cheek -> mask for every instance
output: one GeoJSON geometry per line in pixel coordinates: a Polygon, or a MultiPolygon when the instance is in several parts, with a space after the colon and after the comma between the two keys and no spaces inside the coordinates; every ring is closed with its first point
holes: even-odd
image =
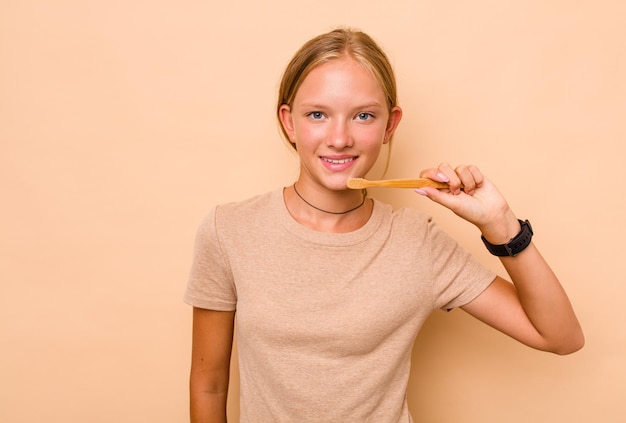
{"type": "Polygon", "coordinates": [[[318,139],[323,136],[323,132],[318,128],[313,127],[309,126],[300,126],[296,132],[296,138],[301,142],[306,143],[310,143],[318,139]]]}
{"type": "Polygon", "coordinates": [[[353,131],[353,135],[355,139],[364,144],[371,145],[382,145],[384,140],[385,132],[385,127],[377,125],[376,126],[372,125],[373,126],[362,127],[358,127],[353,131]]]}
{"type": "Polygon", "coordinates": [[[296,126],[294,142],[295,141],[297,151],[308,154],[313,152],[324,142],[325,136],[324,132],[318,127],[313,127],[310,125],[303,125],[297,128],[296,126]]]}
{"type": "Polygon", "coordinates": [[[296,131],[296,142],[301,145],[305,148],[309,147],[314,148],[318,144],[324,140],[325,134],[320,128],[305,126],[296,131]]]}

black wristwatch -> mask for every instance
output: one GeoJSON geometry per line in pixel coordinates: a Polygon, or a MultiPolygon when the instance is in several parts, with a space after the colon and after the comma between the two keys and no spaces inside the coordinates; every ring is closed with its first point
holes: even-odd
{"type": "Polygon", "coordinates": [[[484,236],[480,236],[483,242],[490,253],[496,256],[503,257],[510,256],[512,257],[517,255],[525,249],[530,244],[533,235],[533,231],[530,222],[527,220],[523,221],[518,219],[521,226],[520,232],[506,244],[495,245],[488,242],[484,236]]]}

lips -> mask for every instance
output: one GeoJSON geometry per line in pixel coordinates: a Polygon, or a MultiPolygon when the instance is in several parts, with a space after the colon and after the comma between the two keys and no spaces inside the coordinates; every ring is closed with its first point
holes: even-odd
{"type": "Polygon", "coordinates": [[[350,168],[357,160],[359,156],[320,156],[321,164],[327,169],[334,172],[340,172],[350,168]]]}
{"type": "Polygon", "coordinates": [[[351,157],[340,159],[333,159],[325,157],[321,157],[322,160],[329,163],[334,164],[344,164],[352,161],[356,159],[356,157],[351,157]]]}

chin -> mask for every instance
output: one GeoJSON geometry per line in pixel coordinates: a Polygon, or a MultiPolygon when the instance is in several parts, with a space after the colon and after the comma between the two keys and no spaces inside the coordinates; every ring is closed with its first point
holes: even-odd
{"type": "Polygon", "coordinates": [[[332,180],[328,180],[321,183],[326,188],[330,190],[337,191],[342,191],[348,189],[347,186],[347,180],[353,176],[345,176],[347,177],[339,178],[333,178],[332,180]]]}

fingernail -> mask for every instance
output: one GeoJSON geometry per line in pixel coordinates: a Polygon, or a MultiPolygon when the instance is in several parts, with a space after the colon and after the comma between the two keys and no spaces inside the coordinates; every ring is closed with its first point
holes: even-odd
{"type": "Polygon", "coordinates": [[[447,182],[445,183],[449,182],[449,178],[444,174],[442,173],[438,173],[437,175],[442,181],[443,182],[447,182]]]}
{"type": "Polygon", "coordinates": [[[425,196],[427,196],[427,194],[424,190],[420,189],[415,189],[414,192],[416,192],[418,194],[425,196]]]}

